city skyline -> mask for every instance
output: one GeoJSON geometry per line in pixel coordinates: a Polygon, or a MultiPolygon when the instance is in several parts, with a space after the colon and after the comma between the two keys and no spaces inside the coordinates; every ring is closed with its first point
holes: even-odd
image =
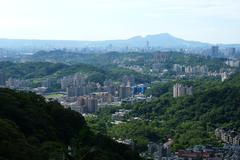
{"type": "Polygon", "coordinates": [[[221,0],[221,2],[216,0],[209,1],[205,0],[194,1],[186,0],[114,0],[90,0],[86,1],[82,0],[78,1],[74,0],[69,1],[65,0],[58,1],[54,0],[50,1],[44,0],[40,1],[34,0],[25,0],[21,1],[13,0],[6,1],[0,0],[0,38],[19,39],[35,39],[74,40],[103,40],[126,39],[139,35],[143,36],[162,33],[169,33],[181,38],[188,40],[193,40],[212,43],[240,43],[240,14],[238,11],[240,8],[240,2],[236,0],[221,0]]]}

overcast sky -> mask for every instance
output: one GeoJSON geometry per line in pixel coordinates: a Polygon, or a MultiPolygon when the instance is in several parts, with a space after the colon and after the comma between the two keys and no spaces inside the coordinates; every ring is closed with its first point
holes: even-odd
{"type": "Polygon", "coordinates": [[[0,38],[45,39],[63,39],[88,40],[123,39],[138,35],[143,35],[163,33],[167,32],[175,36],[190,40],[195,40],[216,43],[240,43],[240,0],[0,0],[0,38]]]}

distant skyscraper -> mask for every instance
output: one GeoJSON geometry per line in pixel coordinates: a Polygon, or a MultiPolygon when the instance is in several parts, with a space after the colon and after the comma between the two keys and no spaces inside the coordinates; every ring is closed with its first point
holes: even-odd
{"type": "Polygon", "coordinates": [[[150,49],[150,43],[147,39],[146,44],[146,51],[149,51],[150,49]]]}
{"type": "Polygon", "coordinates": [[[6,80],[5,73],[1,72],[0,73],[0,86],[5,86],[6,84],[6,80]]]}
{"type": "Polygon", "coordinates": [[[217,57],[219,54],[219,47],[217,46],[212,46],[211,49],[211,55],[215,57],[217,57]]]}
{"type": "Polygon", "coordinates": [[[229,56],[233,56],[233,58],[236,54],[236,48],[230,48],[228,49],[229,55],[229,56]]]}
{"type": "Polygon", "coordinates": [[[121,85],[119,89],[119,97],[122,99],[126,98],[132,95],[132,88],[129,86],[127,86],[121,85]]]}

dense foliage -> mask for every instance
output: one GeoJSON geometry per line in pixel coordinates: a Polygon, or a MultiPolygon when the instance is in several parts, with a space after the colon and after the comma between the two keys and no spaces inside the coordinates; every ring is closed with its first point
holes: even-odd
{"type": "Polygon", "coordinates": [[[1,102],[0,111],[0,159],[18,160],[43,159],[56,159],[63,156],[67,159],[105,159],[113,160],[117,159],[121,160],[126,159],[139,159],[138,155],[135,153],[127,146],[119,144],[107,137],[100,134],[95,134],[91,132],[87,126],[83,117],[78,113],[64,108],[56,102],[46,102],[44,98],[33,93],[21,92],[5,89],[0,89],[0,104],[1,102]],[[68,146],[71,146],[71,150],[68,150],[68,146]]]}
{"type": "Polygon", "coordinates": [[[103,83],[105,79],[111,79],[117,81],[121,81],[122,77],[125,75],[133,75],[138,83],[150,82],[152,77],[150,76],[143,75],[134,71],[129,70],[124,68],[120,68],[115,66],[96,67],[95,66],[81,63],[79,64],[69,65],[60,63],[38,62],[15,63],[11,62],[0,62],[0,72],[1,72],[5,73],[7,78],[12,77],[12,78],[27,79],[33,79],[34,81],[38,81],[38,78],[42,80],[48,78],[60,78],[64,76],[72,75],[76,73],[81,73],[87,75],[89,81],[103,83]]]}

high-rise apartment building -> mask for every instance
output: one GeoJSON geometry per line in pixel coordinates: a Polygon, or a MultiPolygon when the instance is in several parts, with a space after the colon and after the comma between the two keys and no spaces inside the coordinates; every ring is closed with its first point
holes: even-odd
{"type": "Polygon", "coordinates": [[[185,86],[181,84],[178,83],[174,85],[173,88],[173,97],[175,98],[187,95],[193,95],[193,87],[191,86],[185,86]]]}
{"type": "Polygon", "coordinates": [[[126,86],[122,85],[119,87],[119,97],[122,99],[126,98],[132,95],[132,88],[130,86],[126,86]]]}
{"type": "Polygon", "coordinates": [[[95,98],[91,96],[82,96],[78,97],[77,101],[77,105],[82,109],[80,109],[82,113],[95,113],[98,109],[98,100],[95,98]]]}

